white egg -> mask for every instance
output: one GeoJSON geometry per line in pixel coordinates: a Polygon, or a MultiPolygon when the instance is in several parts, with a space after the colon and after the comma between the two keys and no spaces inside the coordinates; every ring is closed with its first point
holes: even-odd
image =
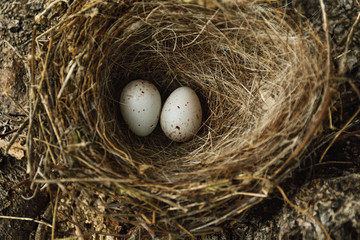
{"type": "Polygon", "coordinates": [[[136,80],[127,84],[122,91],[120,99],[120,108],[122,116],[129,128],[132,132],[139,136],[146,136],[150,134],[155,128],[159,120],[160,113],[161,109],[161,97],[159,92],[155,85],[147,81],[143,80],[136,80]]]}
{"type": "Polygon", "coordinates": [[[189,140],[196,134],[199,129],[201,125],[202,115],[202,110],[199,98],[196,94],[191,88],[187,87],[180,87],[173,91],[167,99],[164,104],[161,112],[160,119],[160,124],[163,131],[167,137],[174,141],[179,142],[183,142],[189,140]]]}

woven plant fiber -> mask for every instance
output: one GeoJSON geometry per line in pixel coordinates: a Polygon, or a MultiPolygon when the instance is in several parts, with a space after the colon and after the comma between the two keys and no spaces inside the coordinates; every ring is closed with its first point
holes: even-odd
{"type": "Polygon", "coordinates": [[[319,131],[327,102],[329,83],[326,46],[302,17],[293,12],[250,1],[227,4],[215,0],[211,7],[176,1],[114,1],[81,0],[55,3],[48,12],[48,30],[37,35],[36,42],[35,72],[30,89],[30,122],[28,144],[29,171],[33,176],[39,168],[43,174],[36,175],[35,182],[58,186],[64,195],[68,195],[76,202],[76,190],[85,192],[95,201],[101,193],[104,214],[121,223],[129,223],[143,226],[151,235],[174,234],[196,234],[215,231],[221,225],[267,197],[283,179],[290,176],[292,170],[301,162],[304,150],[319,131]],[[191,87],[199,96],[203,111],[202,125],[195,137],[184,143],[171,142],[162,132],[159,126],[148,137],[138,137],[129,130],[120,114],[119,101],[122,88],[131,81],[138,79],[148,80],[158,87],[163,103],[173,90],[181,86],[191,87]]]}

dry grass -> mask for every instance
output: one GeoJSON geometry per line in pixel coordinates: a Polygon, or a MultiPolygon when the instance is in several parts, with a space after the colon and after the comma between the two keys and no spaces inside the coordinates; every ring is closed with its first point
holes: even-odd
{"type": "Polygon", "coordinates": [[[66,193],[71,195],[66,187],[69,182],[75,182],[76,188],[86,192],[99,192],[122,207],[112,208],[103,200],[109,216],[120,222],[127,222],[144,227],[152,234],[158,232],[195,234],[214,230],[217,226],[267,197],[269,192],[301,162],[301,153],[316,134],[329,101],[327,53],[326,45],[318,39],[304,19],[292,12],[288,15],[280,10],[249,1],[230,6],[215,2],[215,9],[172,1],[93,1],[74,1],[52,21],[52,27],[37,38],[37,66],[33,86],[30,90],[31,107],[28,146],[31,151],[29,170],[39,183],[55,183],[66,193]],[[119,98],[122,87],[135,78],[149,80],[159,88],[163,100],[178,86],[188,86],[197,91],[203,106],[203,125],[194,139],[184,143],[175,143],[167,139],[158,127],[149,137],[141,138],[133,135],[123,122],[119,113],[119,98]]]}

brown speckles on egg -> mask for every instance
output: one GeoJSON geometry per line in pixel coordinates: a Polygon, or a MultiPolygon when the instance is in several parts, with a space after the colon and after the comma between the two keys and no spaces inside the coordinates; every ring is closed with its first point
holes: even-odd
{"type": "Polygon", "coordinates": [[[174,141],[181,142],[189,140],[195,135],[201,125],[201,117],[202,113],[201,106],[199,99],[194,91],[187,87],[182,87],[177,89],[172,93],[170,95],[164,104],[162,112],[160,116],[160,121],[161,127],[167,137],[174,141]],[[176,130],[174,133],[174,128],[176,130]]]}
{"type": "Polygon", "coordinates": [[[155,128],[159,119],[161,108],[161,97],[159,92],[155,86],[151,83],[147,81],[143,80],[137,80],[131,82],[126,85],[122,91],[120,99],[120,107],[121,113],[125,122],[128,126],[131,131],[140,136],[146,136],[150,134],[155,128]]]}

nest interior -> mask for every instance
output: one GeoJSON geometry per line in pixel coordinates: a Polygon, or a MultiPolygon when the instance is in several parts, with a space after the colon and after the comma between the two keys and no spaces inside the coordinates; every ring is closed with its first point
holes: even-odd
{"type": "Polygon", "coordinates": [[[308,135],[324,106],[324,96],[328,87],[328,80],[325,76],[326,49],[308,25],[300,23],[282,10],[247,1],[228,6],[215,1],[215,9],[177,1],[75,1],[64,7],[62,12],[54,20],[51,28],[37,38],[39,49],[38,74],[34,80],[37,86],[31,98],[31,103],[34,119],[29,132],[39,140],[28,140],[28,146],[32,155],[37,157],[32,166],[40,166],[43,170],[42,178],[53,179],[61,187],[65,183],[75,181],[77,187],[99,192],[121,204],[121,210],[108,208],[111,216],[123,222],[146,225],[148,230],[171,233],[184,232],[191,234],[212,230],[217,226],[267,196],[277,178],[277,170],[284,166],[285,161],[301,144],[308,135]],[[161,131],[160,126],[148,137],[138,137],[130,132],[120,115],[119,102],[121,90],[128,82],[138,79],[148,80],[157,86],[164,101],[174,89],[180,86],[188,86],[195,90],[201,100],[203,111],[203,125],[193,139],[184,143],[171,142],[161,131]]]}

